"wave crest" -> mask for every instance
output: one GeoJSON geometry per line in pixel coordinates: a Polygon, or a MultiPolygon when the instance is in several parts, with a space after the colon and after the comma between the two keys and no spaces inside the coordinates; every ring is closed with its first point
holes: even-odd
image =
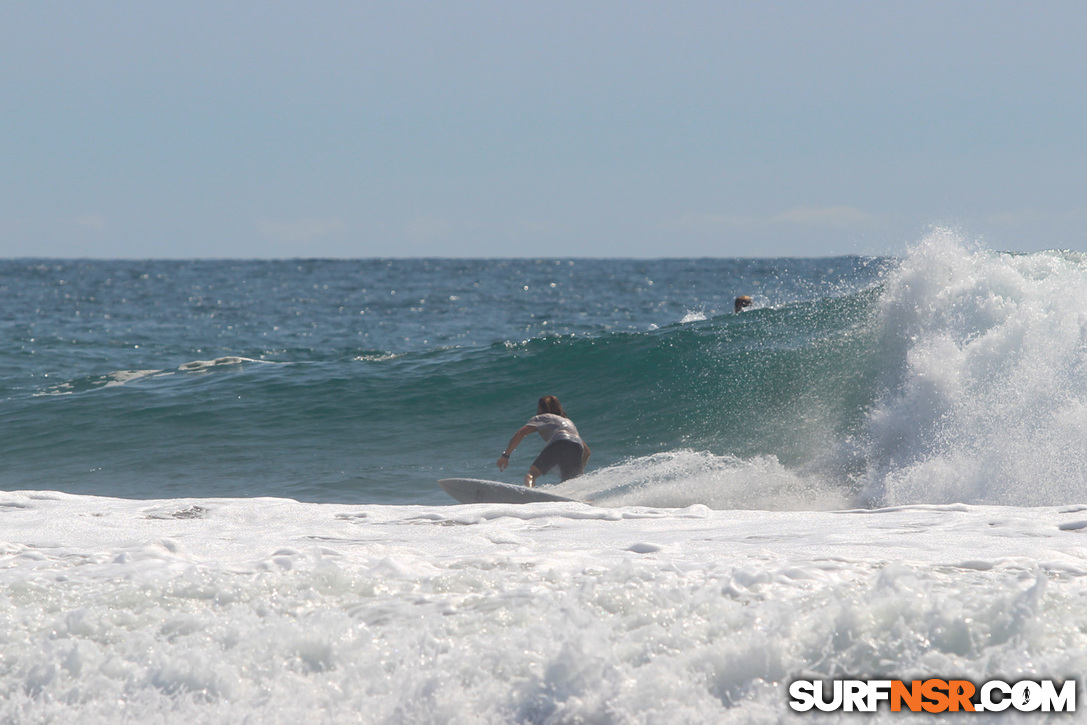
{"type": "Polygon", "coordinates": [[[1087,447],[1087,277],[1083,256],[1055,251],[1024,255],[973,249],[954,233],[941,228],[924,239],[889,277],[880,303],[885,371],[880,387],[885,390],[869,414],[865,433],[869,466],[864,496],[866,502],[888,504],[961,502],[1040,505],[1087,499],[1087,447]]]}

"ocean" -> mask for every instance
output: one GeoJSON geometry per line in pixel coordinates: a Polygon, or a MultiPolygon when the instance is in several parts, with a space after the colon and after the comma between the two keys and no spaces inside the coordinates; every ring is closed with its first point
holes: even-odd
{"type": "MultiPolygon", "coordinates": [[[[209,261],[3,260],[0,270],[0,723],[691,723],[855,720],[856,713],[796,713],[788,689],[795,679],[1070,680],[1087,671],[1087,256],[1076,252],[998,253],[938,228],[897,257],[753,259],[440,259],[209,261]],[[585,475],[560,484],[552,475],[539,484],[584,504],[459,505],[436,485],[445,476],[519,482],[541,445],[526,438],[503,473],[494,461],[544,394],[558,395],[593,452],[585,475]],[[752,307],[735,314],[737,295],[751,295],[752,307]]],[[[1008,712],[971,718],[1037,722],[1047,714],[1008,712]]],[[[911,719],[882,705],[876,720],[911,719]]]]}

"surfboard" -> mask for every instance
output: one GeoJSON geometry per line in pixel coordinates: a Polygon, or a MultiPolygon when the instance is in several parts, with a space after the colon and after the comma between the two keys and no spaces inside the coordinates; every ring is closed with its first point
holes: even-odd
{"type": "Polygon", "coordinates": [[[447,478],[438,481],[439,485],[452,497],[462,503],[512,503],[517,504],[539,502],[576,502],[575,500],[547,492],[537,488],[479,479],[447,478]]]}

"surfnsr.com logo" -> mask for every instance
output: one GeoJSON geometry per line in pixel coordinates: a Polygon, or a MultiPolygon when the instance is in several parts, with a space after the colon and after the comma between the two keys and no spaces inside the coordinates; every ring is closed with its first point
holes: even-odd
{"type": "Polygon", "coordinates": [[[885,701],[892,712],[906,711],[935,713],[950,712],[1000,712],[1011,709],[1021,712],[1076,712],[1076,683],[1073,678],[1061,682],[1053,680],[1026,680],[1010,683],[993,679],[978,686],[969,681],[933,679],[911,681],[842,679],[825,682],[818,680],[796,680],[789,686],[790,706],[794,711],[807,712],[814,708],[821,711],[874,712],[885,701]]]}

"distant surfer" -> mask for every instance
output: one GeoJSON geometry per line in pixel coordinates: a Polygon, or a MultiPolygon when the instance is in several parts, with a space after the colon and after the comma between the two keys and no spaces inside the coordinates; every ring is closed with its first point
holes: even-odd
{"type": "Polygon", "coordinates": [[[744,295],[736,297],[734,305],[734,312],[738,314],[744,309],[751,306],[752,302],[752,297],[744,295]]]}
{"type": "Polygon", "coordinates": [[[501,472],[507,468],[511,454],[524,438],[534,432],[538,432],[545,441],[545,446],[530,468],[524,479],[524,486],[533,487],[536,479],[545,474],[557,465],[559,469],[561,480],[566,481],[581,474],[590,456],[590,449],[580,437],[574,424],[567,416],[558,398],[551,394],[539,399],[536,415],[514,434],[496,463],[501,472]]]}

